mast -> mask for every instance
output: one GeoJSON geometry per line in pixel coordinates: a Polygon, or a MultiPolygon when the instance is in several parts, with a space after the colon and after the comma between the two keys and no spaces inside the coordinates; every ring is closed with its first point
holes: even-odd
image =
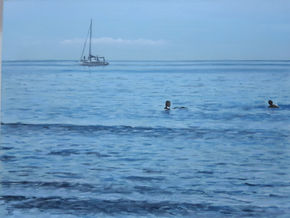
{"type": "Polygon", "coordinates": [[[92,31],[92,20],[91,18],[90,27],[90,34],[89,47],[89,60],[91,60],[91,45],[92,31]]]}
{"type": "Polygon", "coordinates": [[[0,121],[2,121],[1,118],[1,76],[2,60],[2,28],[3,12],[3,2],[5,1],[1,0],[0,1],[0,121]]]}

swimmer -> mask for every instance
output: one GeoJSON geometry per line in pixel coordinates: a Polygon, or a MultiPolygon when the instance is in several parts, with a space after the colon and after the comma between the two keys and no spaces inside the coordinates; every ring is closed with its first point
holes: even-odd
{"type": "MultiPolygon", "coordinates": [[[[168,99],[165,103],[165,107],[164,110],[170,110],[171,103],[168,99]]],[[[186,107],[182,106],[180,107],[175,107],[172,109],[188,109],[186,107]]]]}
{"type": "Polygon", "coordinates": [[[165,103],[165,107],[164,110],[170,110],[171,103],[168,99],[165,103]]]}
{"type": "Polygon", "coordinates": [[[268,103],[269,104],[268,108],[279,108],[279,106],[278,106],[272,103],[274,102],[271,100],[269,100],[268,103]]]}

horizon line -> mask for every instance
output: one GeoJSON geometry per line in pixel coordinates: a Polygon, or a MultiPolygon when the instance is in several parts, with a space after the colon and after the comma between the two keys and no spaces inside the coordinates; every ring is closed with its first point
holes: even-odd
{"type": "MultiPolygon", "coordinates": [[[[118,61],[126,62],[127,61],[138,62],[136,61],[151,62],[174,62],[184,61],[188,62],[203,61],[286,61],[284,62],[290,61],[290,57],[289,59],[177,59],[179,60],[165,59],[163,60],[157,59],[116,59],[108,60],[113,62],[118,61]]],[[[21,61],[72,61],[79,62],[79,60],[73,59],[8,59],[6,60],[2,60],[2,62],[11,62],[16,61],[14,62],[21,61]]]]}

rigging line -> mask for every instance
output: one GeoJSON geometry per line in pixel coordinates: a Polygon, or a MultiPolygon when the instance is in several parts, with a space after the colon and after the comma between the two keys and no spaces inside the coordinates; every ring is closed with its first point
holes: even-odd
{"type": "Polygon", "coordinates": [[[79,58],[82,59],[83,55],[84,54],[87,42],[90,31],[90,28],[89,28],[86,38],[83,48],[81,57],[79,58]]]}

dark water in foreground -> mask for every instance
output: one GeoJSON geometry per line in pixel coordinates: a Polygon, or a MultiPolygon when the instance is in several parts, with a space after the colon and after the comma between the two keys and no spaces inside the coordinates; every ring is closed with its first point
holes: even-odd
{"type": "Polygon", "coordinates": [[[68,61],[4,61],[3,72],[1,143],[0,162],[1,166],[0,191],[0,216],[5,217],[185,217],[234,217],[245,216],[268,217],[289,217],[290,210],[290,61],[242,61],[126,62],[116,61],[105,67],[90,68],[78,66],[76,62],[68,61]],[[174,106],[187,106],[184,110],[163,111],[164,103],[168,98],[174,106]],[[279,104],[280,109],[267,109],[268,98],[279,104]]]}

